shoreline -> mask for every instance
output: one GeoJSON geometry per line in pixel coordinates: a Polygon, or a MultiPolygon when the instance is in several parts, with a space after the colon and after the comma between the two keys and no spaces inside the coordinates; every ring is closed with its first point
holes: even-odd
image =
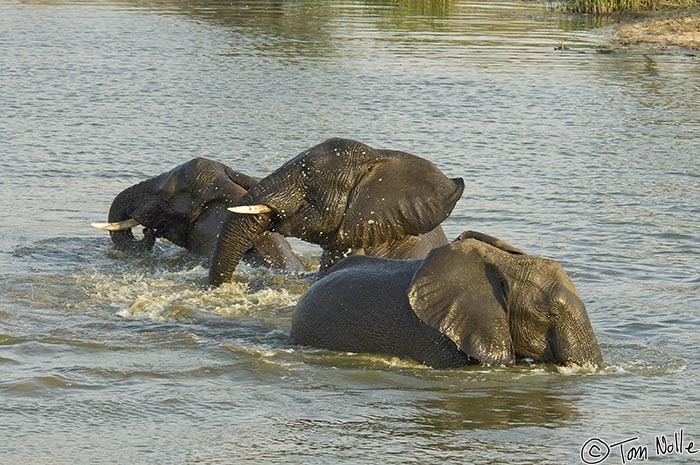
{"type": "Polygon", "coordinates": [[[614,28],[611,44],[621,46],[642,46],[660,49],[681,48],[695,51],[700,50],[700,10],[696,9],[687,10],[670,10],[622,19],[614,28]]]}

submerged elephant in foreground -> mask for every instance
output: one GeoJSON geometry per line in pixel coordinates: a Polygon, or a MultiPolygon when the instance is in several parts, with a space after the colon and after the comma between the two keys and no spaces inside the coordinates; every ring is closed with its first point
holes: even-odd
{"type": "Polygon", "coordinates": [[[528,358],[536,361],[602,367],[603,358],[586,310],[574,286],[558,262],[528,255],[498,239],[481,233],[465,232],[453,243],[433,250],[425,260],[401,261],[359,256],[346,258],[335,266],[326,276],[311,286],[298,303],[293,316],[291,338],[293,343],[340,351],[378,353],[412,359],[433,367],[454,367],[471,364],[512,365],[517,359],[528,358]]]}
{"type": "Polygon", "coordinates": [[[356,141],[347,139],[330,139],[300,154],[250,188],[225,222],[210,266],[209,283],[215,285],[229,281],[248,245],[267,232],[276,232],[320,245],[324,251],[323,269],[328,268],[349,252],[363,249],[368,254],[397,256],[396,252],[404,248],[409,251],[400,258],[407,258],[420,249],[428,250],[444,241],[441,229],[434,231],[451,212],[463,192],[464,184],[461,178],[449,179],[429,161],[404,152],[376,149],[356,141]],[[427,239],[419,237],[429,232],[427,239]],[[422,239],[428,247],[419,244],[422,239]]]}
{"type": "MultiPolygon", "coordinates": [[[[221,163],[203,158],[195,158],[167,172],[129,187],[116,196],[111,205],[108,218],[109,223],[94,223],[93,227],[109,231],[114,243],[118,249],[139,251],[151,249],[157,237],[162,237],[177,245],[210,259],[213,254],[224,219],[230,215],[227,208],[237,204],[238,200],[245,195],[248,189],[257,183],[256,179],[235,171],[221,163]],[[131,230],[141,224],[144,228],[144,239],[136,240],[131,230]]],[[[247,243],[243,254],[244,260],[254,265],[262,265],[292,271],[304,271],[304,267],[285,239],[280,234],[267,233],[257,236],[253,244],[247,243]]]]}

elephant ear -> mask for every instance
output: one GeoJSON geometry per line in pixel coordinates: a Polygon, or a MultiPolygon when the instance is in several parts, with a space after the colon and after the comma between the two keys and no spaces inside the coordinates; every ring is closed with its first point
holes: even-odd
{"type": "Polygon", "coordinates": [[[255,178],[236,171],[226,166],[224,171],[231,181],[240,186],[247,191],[259,182],[259,180],[255,178]]]}
{"type": "Polygon", "coordinates": [[[175,168],[165,175],[160,183],[158,201],[160,202],[159,213],[164,217],[170,216],[185,224],[195,222],[202,213],[217,206],[232,206],[247,192],[247,187],[256,183],[255,179],[241,173],[236,172],[220,162],[199,157],[175,168]]]}
{"type": "Polygon", "coordinates": [[[476,231],[469,230],[461,233],[457,240],[462,241],[470,239],[475,239],[514,255],[526,255],[525,252],[513,246],[498,238],[476,231]]]}
{"type": "Polygon", "coordinates": [[[411,307],[420,320],[450,338],[466,355],[488,365],[511,365],[514,361],[514,354],[506,311],[502,281],[498,271],[493,264],[486,262],[479,247],[470,247],[476,240],[471,243],[458,242],[433,250],[424,261],[423,265],[416,271],[407,293],[411,307]]]}
{"type": "Polygon", "coordinates": [[[338,244],[350,247],[366,247],[385,242],[389,242],[410,235],[416,236],[429,232],[447,218],[464,191],[464,183],[461,178],[449,179],[431,163],[425,159],[397,151],[397,156],[392,156],[373,161],[368,167],[366,172],[350,192],[346,209],[338,234],[338,244]]]}
{"type": "Polygon", "coordinates": [[[156,231],[158,237],[163,237],[180,246],[187,247],[190,225],[198,220],[202,213],[212,208],[233,205],[247,190],[238,183],[254,184],[255,180],[232,170],[222,163],[204,158],[198,157],[176,167],[169,171],[142,183],[148,194],[143,196],[141,201],[133,206],[129,216],[143,225],[156,231]]]}

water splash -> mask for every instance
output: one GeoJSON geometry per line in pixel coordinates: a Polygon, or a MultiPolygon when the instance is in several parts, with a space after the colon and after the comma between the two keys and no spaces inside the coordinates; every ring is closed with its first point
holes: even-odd
{"type": "Polygon", "coordinates": [[[137,320],[143,319],[158,322],[177,322],[194,323],[211,316],[222,316],[230,319],[253,318],[276,321],[282,316],[288,315],[309,281],[303,276],[277,274],[271,270],[244,268],[236,275],[235,281],[214,289],[203,287],[202,283],[206,281],[207,270],[199,265],[193,268],[181,270],[160,270],[147,275],[128,272],[121,274],[107,274],[98,272],[79,276],[78,283],[89,299],[81,305],[85,307],[99,307],[112,310],[118,317],[137,320]]]}

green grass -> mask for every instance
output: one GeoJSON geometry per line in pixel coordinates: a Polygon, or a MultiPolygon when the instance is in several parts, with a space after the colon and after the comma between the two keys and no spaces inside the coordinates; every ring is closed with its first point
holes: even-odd
{"type": "Polygon", "coordinates": [[[602,15],[623,12],[636,12],[665,9],[678,8],[688,8],[700,6],[700,0],[562,0],[561,6],[564,11],[575,13],[602,15]]]}

